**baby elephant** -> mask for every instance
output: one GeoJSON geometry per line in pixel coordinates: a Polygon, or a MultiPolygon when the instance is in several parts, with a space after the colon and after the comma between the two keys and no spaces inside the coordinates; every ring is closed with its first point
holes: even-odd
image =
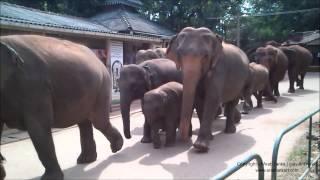
{"type": "Polygon", "coordinates": [[[271,89],[269,81],[269,72],[267,68],[264,66],[253,62],[249,64],[250,75],[247,81],[247,83],[244,94],[244,101],[245,101],[243,105],[243,114],[247,114],[249,110],[253,109],[253,105],[251,100],[251,96],[252,94],[256,97],[257,101],[257,107],[260,108],[262,107],[262,95],[263,93],[267,93],[267,95],[271,97],[271,98],[274,102],[278,102],[277,101],[272,92],[271,89]]]}
{"type": "Polygon", "coordinates": [[[178,126],[180,118],[180,112],[181,108],[183,87],[182,84],[175,82],[169,82],[157,88],[147,92],[144,96],[143,101],[142,107],[142,111],[145,117],[146,121],[150,125],[152,132],[152,136],[154,148],[160,148],[161,144],[160,136],[159,134],[159,130],[163,130],[166,131],[166,140],[165,146],[171,146],[175,143],[176,135],[176,130],[178,126]]]}

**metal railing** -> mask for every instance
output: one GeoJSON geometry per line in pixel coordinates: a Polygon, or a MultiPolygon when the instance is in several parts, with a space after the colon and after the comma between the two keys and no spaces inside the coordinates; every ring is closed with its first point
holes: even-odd
{"type": "Polygon", "coordinates": [[[258,169],[258,179],[260,180],[264,180],[264,168],[263,161],[260,155],[259,155],[255,153],[247,156],[243,159],[233,166],[225,170],[214,177],[210,180],[219,180],[224,179],[228,177],[246,165],[250,162],[255,159],[257,161],[258,169]]]}
{"type": "MultiPolygon", "coordinates": [[[[272,159],[271,176],[271,180],[276,180],[277,178],[277,167],[278,153],[280,145],[281,140],[284,135],[304,122],[308,120],[309,120],[308,145],[308,167],[304,172],[299,178],[299,179],[303,179],[310,171],[313,166],[315,166],[315,169],[316,173],[319,173],[319,169],[320,153],[311,163],[311,152],[312,130],[312,118],[315,114],[320,112],[320,108],[307,115],[300,119],[281,131],[281,132],[277,137],[274,144],[273,148],[272,159]]],[[[217,180],[224,179],[230,176],[237,171],[246,165],[254,159],[256,159],[258,167],[258,179],[260,180],[264,180],[264,165],[261,156],[255,153],[247,156],[236,164],[220,173],[212,178],[210,179],[215,180],[217,180]]],[[[318,148],[320,152],[320,140],[318,140],[318,148]]]]}
{"type": "MultiPolygon", "coordinates": [[[[317,158],[316,157],[312,163],[311,160],[311,151],[312,123],[312,116],[319,112],[320,112],[320,108],[319,108],[308,115],[295,122],[283,130],[281,132],[277,137],[275,141],[272,155],[272,161],[271,174],[271,178],[272,180],[276,180],[277,176],[277,167],[278,153],[280,145],[282,138],[285,134],[289,132],[293,129],[301,124],[306,121],[309,120],[308,147],[308,159],[307,164],[308,162],[308,167],[299,179],[303,179],[306,176],[313,166],[314,165],[316,165],[316,171],[318,171],[318,163],[320,156],[320,154],[317,158]]],[[[319,145],[318,143],[318,147],[319,149],[319,145]]]]}

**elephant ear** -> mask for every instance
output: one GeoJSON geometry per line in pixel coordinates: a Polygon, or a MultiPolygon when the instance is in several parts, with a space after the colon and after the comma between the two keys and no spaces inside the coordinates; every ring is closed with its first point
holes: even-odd
{"type": "Polygon", "coordinates": [[[219,60],[221,55],[222,55],[223,47],[223,37],[217,34],[215,34],[211,32],[212,33],[205,33],[207,34],[203,37],[206,39],[210,40],[210,50],[208,50],[208,53],[207,53],[209,57],[208,58],[210,59],[209,66],[211,68],[213,68],[219,60]]]}
{"type": "Polygon", "coordinates": [[[170,39],[166,52],[166,57],[171,60],[175,62],[177,66],[177,69],[180,69],[181,66],[178,60],[178,57],[176,52],[177,44],[176,39],[177,41],[177,35],[175,35],[170,39]]]}

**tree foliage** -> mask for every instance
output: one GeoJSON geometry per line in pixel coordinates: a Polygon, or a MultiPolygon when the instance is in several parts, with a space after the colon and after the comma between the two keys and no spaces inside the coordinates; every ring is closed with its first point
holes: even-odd
{"type": "MultiPolygon", "coordinates": [[[[270,0],[266,1],[256,0],[151,0],[141,0],[144,5],[139,11],[144,15],[151,20],[155,21],[177,32],[187,26],[199,27],[204,26],[224,36],[227,41],[235,42],[236,38],[237,22],[233,16],[249,14],[260,14],[274,12],[292,11],[305,9],[320,8],[320,0],[270,0]]],[[[320,11],[299,13],[279,15],[252,17],[249,16],[240,18],[241,26],[241,47],[245,49],[260,43],[271,39],[282,42],[286,39],[289,33],[294,32],[298,32],[319,29],[320,15],[320,11]]],[[[14,0],[0,0],[33,8],[49,11],[83,17],[90,17],[102,10],[105,0],[14,0]]]]}

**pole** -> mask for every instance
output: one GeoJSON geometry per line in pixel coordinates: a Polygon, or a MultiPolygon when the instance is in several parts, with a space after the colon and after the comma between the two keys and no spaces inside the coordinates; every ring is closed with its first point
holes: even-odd
{"type": "Polygon", "coordinates": [[[237,20],[237,34],[236,32],[237,40],[237,45],[240,49],[240,14],[238,13],[236,18],[237,20]]]}

